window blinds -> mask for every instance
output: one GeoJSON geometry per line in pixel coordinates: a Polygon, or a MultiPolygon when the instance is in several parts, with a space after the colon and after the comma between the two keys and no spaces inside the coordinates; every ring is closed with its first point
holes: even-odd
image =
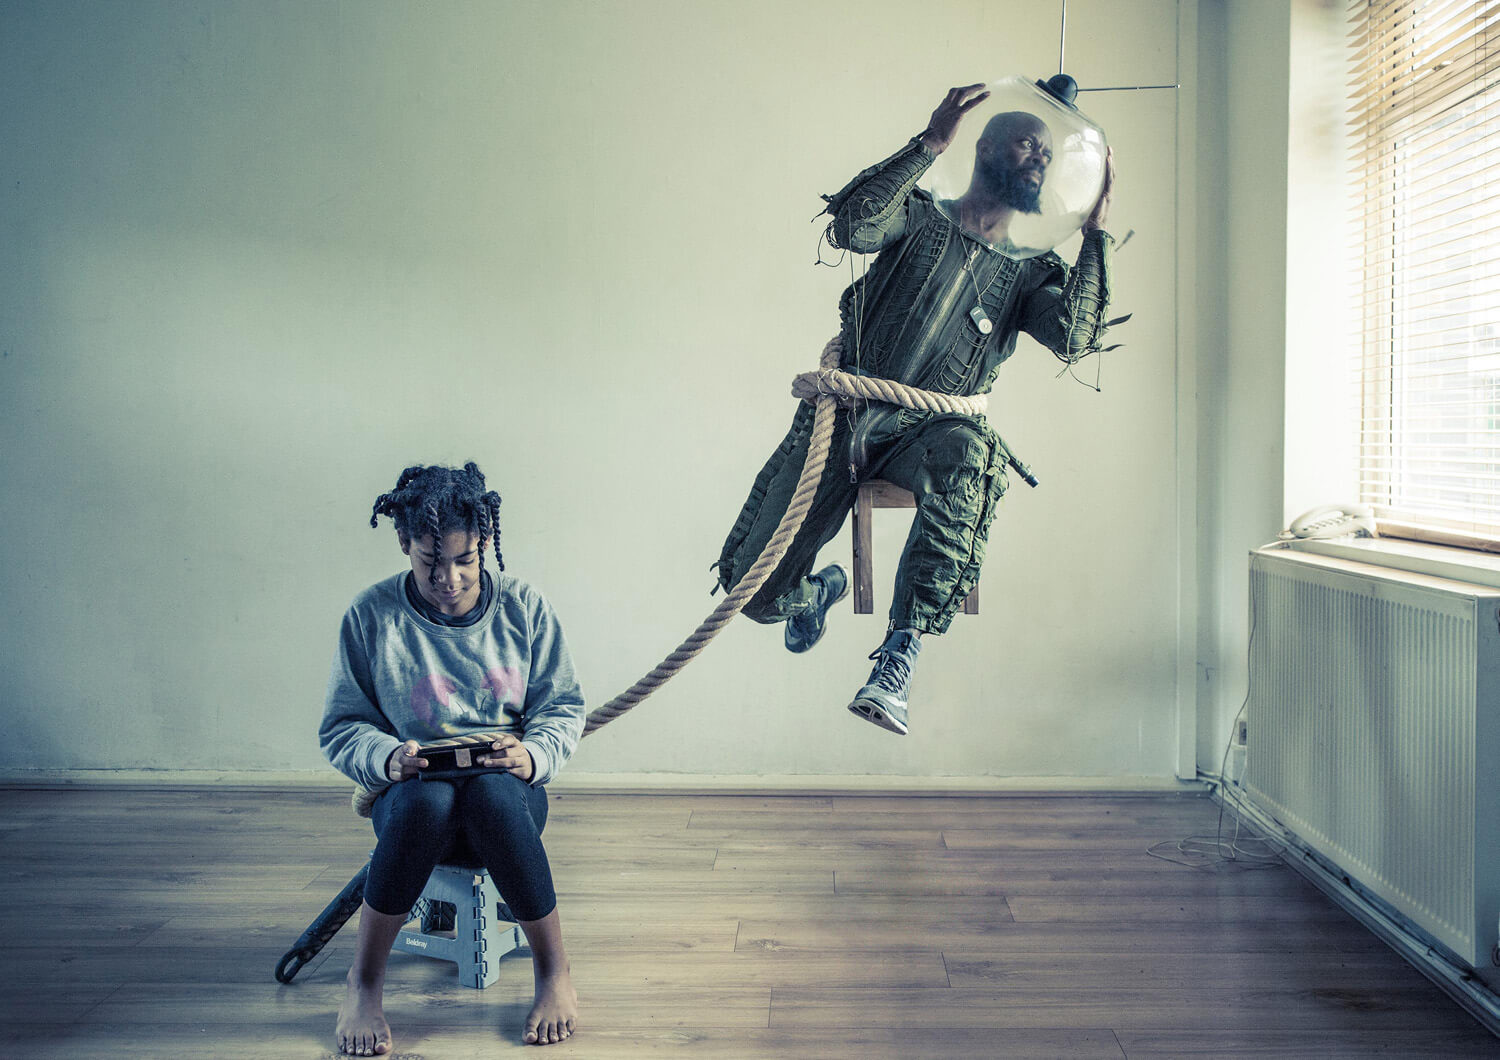
{"type": "Polygon", "coordinates": [[[1362,278],[1357,309],[1361,333],[1357,370],[1359,499],[1375,506],[1379,519],[1490,538],[1500,537],[1500,0],[1350,0],[1351,108],[1354,194],[1362,278]]]}

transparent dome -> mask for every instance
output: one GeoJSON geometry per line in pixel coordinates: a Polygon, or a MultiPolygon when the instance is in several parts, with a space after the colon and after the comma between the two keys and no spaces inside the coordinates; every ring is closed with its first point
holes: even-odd
{"type": "Polygon", "coordinates": [[[968,234],[1012,258],[1028,258],[1047,252],[1077,232],[1097,201],[1103,184],[1107,143],[1102,129],[1076,108],[1037,83],[1016,75],[987,85],[990,96],[964,118],[952,143],[926,172],[919,184],[931,193],[939,209],[968,234]]]}

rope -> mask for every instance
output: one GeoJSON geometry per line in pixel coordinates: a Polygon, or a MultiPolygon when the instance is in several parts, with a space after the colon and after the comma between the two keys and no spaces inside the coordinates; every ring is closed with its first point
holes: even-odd
{"type": "Polygon", "coordinates": [[[988,395],[953,395],[927,391],[882,378],[850,374],[836,368],[824,367],[814,372],[806,372],[794,377],[792,395],[805,400],[814,400],[827,395],[833,395],[841,406],[851,406],[859,400],[878,401],[923,411],[983,415],[987,411],[988,395]]]}
{"type": "MultiPolygon", "coordinates": [[[[588,715],[583,735],[588,735],[631,709],[667,681],[702,651],[724,626],[736,616],[759,589],[782,559],[810,509],[827,460],[838,403],[831,394],[822,394],[818,399],[805,462],[791,501],[762,553],[727,596],[677,649],[628,689],[588,715]]],[[[819,375],[835,373],[842,346],[841,338],[836,336],[824,346],[821,357],[819,375]]]]}
{"type": "MultiPolygon", "coordinates": [[[[761,555],[708,617],[670,654],[632,686],[589,714],[582,734],[586,736],[632,709],[695,658],[753,597],[781,561],[801,527],[812,504],[827,461],[838,407],[850,405],[859,400],[878,401],[924,411],[984,415],[988,397],[939,394],[883,379],[847,373],[836,368],[842,349],[842,338],[837,335],[824,346],[818,371],[800,373],[793,381],[792,394],[800,399],[816,401],[815,415],[804,465],[791,501],[761,555]]],[[[376,794],[357,788],[351,801],[357,815],[368,817],[376,794]]]]}

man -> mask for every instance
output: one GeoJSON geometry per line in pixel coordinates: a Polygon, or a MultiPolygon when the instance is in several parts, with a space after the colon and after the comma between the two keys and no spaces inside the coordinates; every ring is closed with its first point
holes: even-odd
{"type": "MultiPolygon", "coordinates": [[[[1104,231],[1113,185],[1112,155],[1107,161],[1102,193],[1083,227],[1083,246],[1071,271],[1054,253],[1019,260],[1008,255],[1010,224],[1018,213],[1036,213],[1052,150],[1050,131],[1036,116],[1018,110],[993,116],[978,141],[971,185],[960,198],[938,205],[916,182],[952,141],[963,116],[989,96],[980,84],[950,90],[923,132],[889,158],[863,172],[828,202],[830,243],[856,252],[878,254],[865,276],[844,291],[840,304],[843,369],[938,392],[968,395],[987,392],[1001,363],[1013,352],[1018,331],[1025,330],[1070,365],[1099,347],[1108,292],[1109,235],[1104,231]]],[[[876,666],[848,709],[897,735],[908,731],[908,686],[923,634],[942,634],[977,580],[996,504],[1006,488],[1008,452],[983,416],[924,412],[878,403],[839,417],[830,452],[849,460],[829,459],[807,518],[781,562],[743,612],[760,623],[784,621],[787,649],[806,652],[822,637],[828,609],[848,591],[848,573],[836,563],[812,574],[818,550],[840,530],[861,480],[880,477],[913,492],[917,512],[899,564],[887,638],[873,655],[876,666]]],[[[722,587],[730,589],[759,556],[790,500],[806,456],[814,408],[799,405],[790,431],[762,469],[716,563],[722,587]]]]}

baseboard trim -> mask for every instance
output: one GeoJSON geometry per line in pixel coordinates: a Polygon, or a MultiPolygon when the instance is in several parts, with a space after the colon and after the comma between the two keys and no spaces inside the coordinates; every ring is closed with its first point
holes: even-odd
{"type": "MultiPolygon", "coordinates": [[[[556,794],[672,794],[819,795],[900,793],[916,796],[1075,795],[1157,795],[1165,793],[1203,793],[1211,790],[1211,784],[1168,777],[1111,776],[1107,777],[935,777],[863,775],[727,775],[655,773],[599,773],[569,772],[548,786],[556,794]]],[[[148,770],[0,770],[0,788],[54,789],[111,787],[145,789],[195,788],[221,790],[250,789],[349,789],[351,781],[328,770],[270,771],[148,770]]]]}

